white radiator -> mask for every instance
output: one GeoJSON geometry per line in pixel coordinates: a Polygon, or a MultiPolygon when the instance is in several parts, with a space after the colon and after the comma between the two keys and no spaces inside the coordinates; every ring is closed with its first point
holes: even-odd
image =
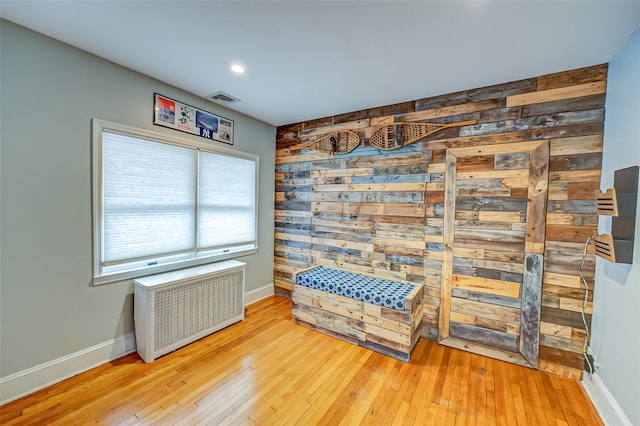
{"type": "Polygon", "coordinates": [[[144,361],[149,363],[161,356],[205,336],[244,319],[244,292],[245,276],[244,263],[232,260],[136,279],[134,283],[134,316],[137,350],[144,361]]]}

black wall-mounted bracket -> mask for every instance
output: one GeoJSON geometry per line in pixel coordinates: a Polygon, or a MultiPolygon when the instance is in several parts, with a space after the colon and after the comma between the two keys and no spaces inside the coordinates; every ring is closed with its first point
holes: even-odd
{"type": "Polygon", "coordinates": [[[611,234],[606,234],[593,238],[597,255],[612,262],[632,264],[633,260],[634,239],[636,222],[639,166],[633,166],[628,168],[617,170],[614,175],[614,187],[604,192],[596,191],[597,214],[612,216],[611,234]]]}

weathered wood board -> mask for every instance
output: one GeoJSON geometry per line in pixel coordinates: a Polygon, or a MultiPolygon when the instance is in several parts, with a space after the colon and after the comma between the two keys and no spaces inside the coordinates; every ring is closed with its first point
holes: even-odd
{"type": "Polygon", "coordinates": [[[491,348],[493,355],[500,354],[501,359],[518,359],[521,364],[537,368],[539,340],[546,206],[548,187],[549,150],[547,141],[492,145],[469,148],[455,148],[447,150],[444,207],[444,258],[442,264],[442,277],[438,340],[441,344],[459,346],[461,341],[472,342],[468,350],[486,355],[486,350],[477,348],[476,344],[491,348]],[[467,158],[478,158],[479,154],[490,167],[479,171],[460,172],[457,164],[468,164],[467,158]],[[518,253],[522,263],[493,261],[483,262],[475,258],[480,253],[485,257],[497,258],[518,253]],[[511,190],[525,183],[528,197],[513,196],[511,190]],[[523,170],[500,166],[503,161],[510,162],[515,157],[523,170]],[[481,196],[463,189],[480,188],[487,190],[486,195],[481,196]],[[485,295],[471,300],[466,298],[472,294],[485,295]],[[515,185],[513,177],[521,178],[515,185]],[[510,301],[510,306],[505,306],[504,300],[510,301]],[[508,191],[506,200],[502,190],[508,191]]]}
{"type": "MultiPolygon", "coordinates": [[[[578,278],[584,240],[597,226],[596,206],[591,191],[599,188],[603,132],[603,113],[607,71],[607,64],[591,67],[307,121],[278,127],[276,135],[275,253],[274,281],[280,290],[290,292],[292,272],[313,263],[425,285],[423,336],[435,340],[439,329],[443,262],[449,262],[457,272],[474,271],[480,279],[514,282],[515,274],[524,280],[525,252],[491,250],[492,242],[477,233],[487,231],[514,246],[527,242],[531,253],[543,255],[538,365],[541,369],[576,377],[584,365],[576,350],[585,339],[580,313],[584,292],[578,278]],[[402,149],[385,153],[365,146],[335,157],[305,149],[293,151],[288,148],[338,128],[356,131],[365,142],[377,126],[409,121],[446,123],[477,119],[477,125],[446,129],[402,149]],[[475,177],[466,185],[460,181],[457,189],[461,200],[453,225],[469,244],[449,252],[445,243],[445,198],[447,149],[470,149],[473,154],[459,161],[459,172],[475,177]],[[547,211],[534,219],[544,219],[543,232],[539,224],[528,234],[520,208],[541,188],[529,192],[529,175],[543,169],[545,164],[531,162],[530,147],[545,140],[549,148],[547,202],[537,204],[537,209],[547,211]],[[486,146],[521,144],[524,151],[486,154],[486,146]],[[497,210],[473,209],[491,203],[497,210]],[[491,175],[504,172],[502,179],[491,175]]],[[[452,288],[452,297],[514,307],[515,297],[488,294],[475,288],[452,288]]],[[[508,322],[456,314],[458,323],[514,334],[521,321],[508,322]]],[[[595,272],[595,254],[589,253],[584,268],[591,291],[595,272]]],[[[590,322],[591,299],[586,318],[590,322]]]]}
{"type": "MultiPolygon", "coordinates": [[[[344,340],[408,362],[413,348],[420,337],[423,312],[423,290],[421,285],[416,286],[415,290],[406,298],[404,311],[399,311],[295,284],[295,273],[292,294],[292,316],[300,324],[344,340]]],[[[305,271],[301,269],[296,275],[305,271]]]]}

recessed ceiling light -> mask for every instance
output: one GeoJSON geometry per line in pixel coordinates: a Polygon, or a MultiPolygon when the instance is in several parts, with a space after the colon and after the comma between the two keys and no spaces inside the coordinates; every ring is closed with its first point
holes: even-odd
{"type": "Polygon", "coordinates": [[[245,68],[241,65],[237,64],[232,64],[231,67],[231,69],[234,73],[241,74],[245,72],[245,68]]]}

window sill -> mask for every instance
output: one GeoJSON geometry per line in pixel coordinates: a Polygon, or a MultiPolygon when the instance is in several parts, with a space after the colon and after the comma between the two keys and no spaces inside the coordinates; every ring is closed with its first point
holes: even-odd
{"type": "Polygon", "coordinates": [[[92,280],[92,285],[97,286],[157,274],[210,263],[214,263],[225,260],[255,254],[259,252],[258,247],[244,250],[193,259],[184,260],[175,262],[149,266],[143,268],[94,276],[92,280]]]}

